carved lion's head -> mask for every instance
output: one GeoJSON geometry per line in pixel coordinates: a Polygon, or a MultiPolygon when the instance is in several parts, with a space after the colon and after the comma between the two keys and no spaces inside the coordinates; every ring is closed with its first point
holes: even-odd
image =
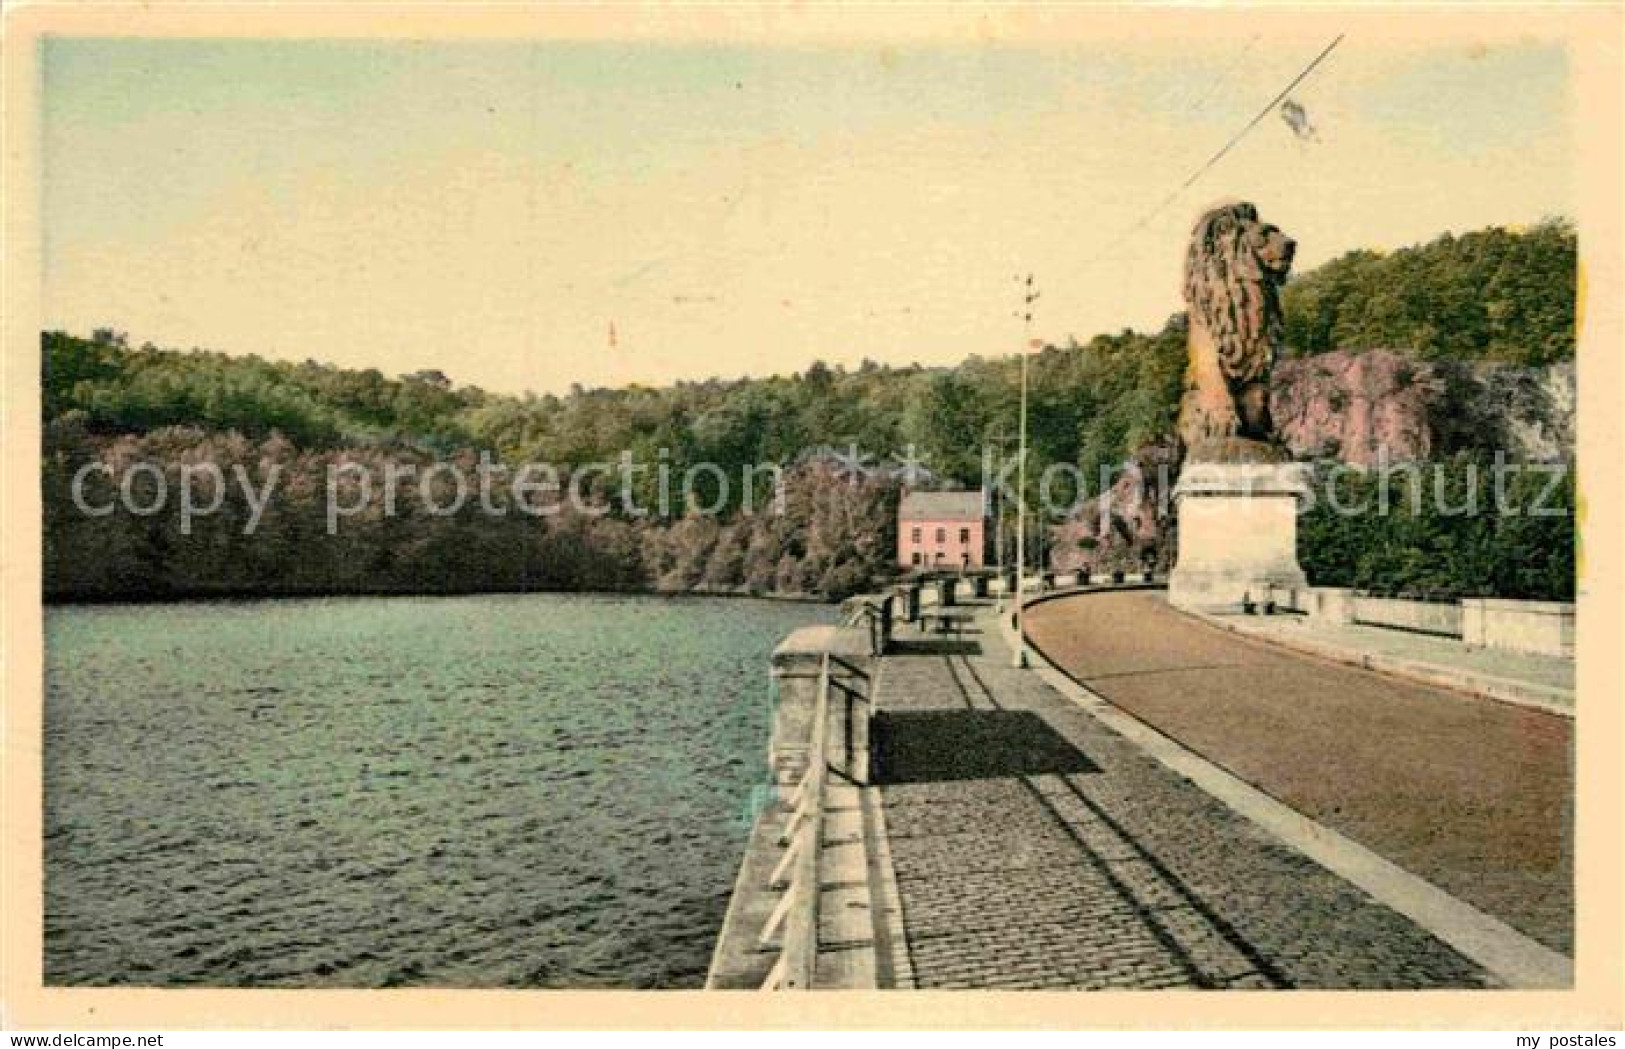
{"type": "Polygon", "coordinates": [[[1280,336],[1281,316],[1277,291],[1290,269],[1296,244],[1275,226],[1260,222],[1255,206],[1244,201],[1215,206],[1203,215],[1193,231],[1185,270],[1185,294],[1193,325],[1200,322],[1210,331],[1226,379],[1236,385],[1267,377],[1280,336]]]}

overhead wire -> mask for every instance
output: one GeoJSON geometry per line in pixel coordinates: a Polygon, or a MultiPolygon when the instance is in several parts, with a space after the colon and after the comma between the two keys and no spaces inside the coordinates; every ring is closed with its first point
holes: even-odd
{"type": "Polygon", "coordinates": [[[1143,228],[1233,149],[1260,123],[1337,48],[1346,34],[1339,34],[1245,125],[1166,197],[1109,245],[1109,251],[1143,228]]]}

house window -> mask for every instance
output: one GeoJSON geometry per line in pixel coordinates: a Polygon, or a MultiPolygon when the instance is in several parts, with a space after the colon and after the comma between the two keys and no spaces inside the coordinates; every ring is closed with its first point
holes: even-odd
{"type": "Polygon", "coordinates": [[[946,542],[946,529],[939,526],[936,530],[936,542],[939,544],[946,542]]]}
{"type": "Polygon", "coordinates": [[[922,561],[921,554],[917,551],[912,554],[911,564],[918,567],[922,561]]]}
{"type": "Polygon", "coordinates": [[[959,531],[959,541],[961,545],[969,545],[970,539],[970,528],[961,528],[959,531]]]}
{"type": "Polygon", "coordinates": [[[912,542],[917,544],[921,542],[922,536],[922,529],[918,527],[913,527],[911,536],[912,542]]]}

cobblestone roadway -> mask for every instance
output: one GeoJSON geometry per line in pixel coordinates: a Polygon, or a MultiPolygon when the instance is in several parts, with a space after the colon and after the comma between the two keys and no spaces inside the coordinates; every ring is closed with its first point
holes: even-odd
{"type": "Polygon", "coordinates": [[[1008,651],[986,620],[964,643],[926,642],[904,627],[901,654],[887,658],[879,686],[876,733],[883,801],[910,959],[918,987],[1096,988],[1239,987],[1399,988],[1487,986],[1483,971],[1416,926],[1285,847],[1095,721],[1030,673],[1008,668],[1008,651]]]}

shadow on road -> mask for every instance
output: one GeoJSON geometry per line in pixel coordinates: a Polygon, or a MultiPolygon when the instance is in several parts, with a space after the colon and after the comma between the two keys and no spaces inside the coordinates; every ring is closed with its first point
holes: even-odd
{"type": "MultiPolygon", "coordinates": [[[[898,638],[894,636],[888,648],[888,655],[926,656],[970,656],[981,655],[983,650],[979,641],[964,638],[929,636],[909,638],[898,638]]],[[[966,630],[964,634],[971,634],[976,631],[966,630]]]]}
{"type": "Polygon", "coordinates": [[[877,715],[871,729],[879,784],[886,785],[1044,775],[1099,772],[1099,767],[1035,713],[1023,711],[941,710],[916,712],[884,712],[877,715]]]}

